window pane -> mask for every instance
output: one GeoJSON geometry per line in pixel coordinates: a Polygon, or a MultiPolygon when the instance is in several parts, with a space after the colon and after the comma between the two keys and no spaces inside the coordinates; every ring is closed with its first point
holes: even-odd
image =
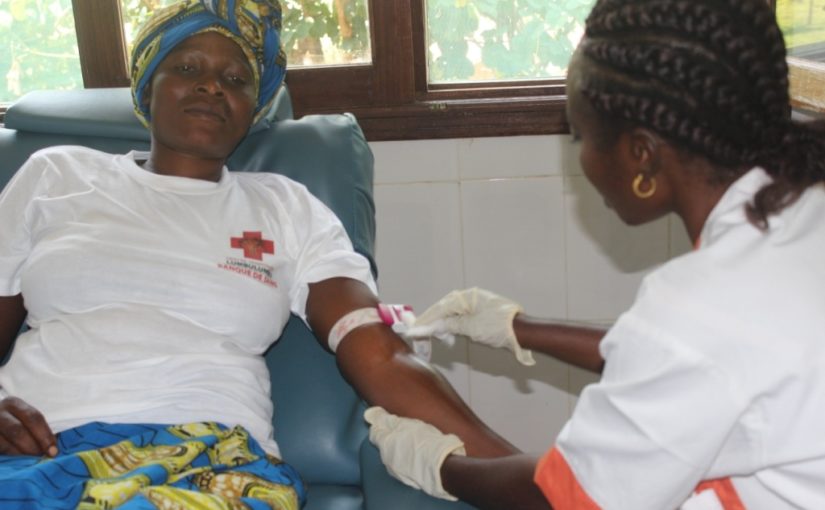
{"type": "Polygon", "coordinates": [[[560,78],[564,76],[571,55],[583,33],[583,22],[596,0],[427,0],[428,74],[430,83],[452,83],[474,81],[504,81],[560,78]]]}
{"type": "MultiPolygon", "coordinates": [[[[282,41],[287,52],[289,67],[327,65],[339,65],[370,62],[370,45],[367,0],[280,0],[283,10],[283,24],[282,41]]],[[[177,0],[124,0],[124,30],[126,35],[128,51],[131,51],[132,40],[153,9],[177,2],[177,0]]]]}
{"type": "Polygon", "coordinates": [[[776,7],[776,12],[779,24],[784,34],[789,55],[825,63],[825,0],[777,0],[776,7]]]}
{"type": "Polygon", "coordinates": [[[369,24],[367,0],[280,0],[283,8],[283,41],[290,67],[357,64],[369,63],[371,59],[369,24]]]}
{"type": "Polygon", "coordinates": [[[10,102],[27,92],[40,89],[71,89],[83,87],[74,23],[70,0],[0,0],[0,40],[4,41],[0,49],[0,102],[10,102]]]}
{"type": "Polygon", "coordinates": [[[152,12],[160,8],[179,2],[181,0],[123,0],[122,5],[122,16],[124,24],[124,36],[126,40],[126,47],[127,55],[131,55],[133,44],[139,30],[148,19],[152,12]]]}

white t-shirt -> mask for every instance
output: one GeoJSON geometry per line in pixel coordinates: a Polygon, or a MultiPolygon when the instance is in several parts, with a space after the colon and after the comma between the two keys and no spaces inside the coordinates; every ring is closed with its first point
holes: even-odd
{"type": "Polygon", "coordinates": [[[56,432],[91,421],[173,423],[208,420],[243,425],[273,454],[278,454],[271,425],[270,378],[262,354],[278,338],[291,312],[305,319],[308,284],[333,277],[357,278],[376,291],[367,259],[355,252],[338,218],[301,185],[277,174],[227,172],[218,183],[150,173],[134,163],[148,158],[146,153],[112,155],[80,147],[59,147],[38,151],[24,164],[0,196],[0,296],[23,293],[30,330],[19,337],[9,363],[0,369],[0,386],[39,409],[56,432]]]}
{"type": "Polygon", "coordinates": [[[606,363],[601,381],[585,389],[572,416],[557,439],[556,445],[539,464],[535,479],[557,510],[569,508],[662,509],[825,509],[825,186],[820,184],[806,191],[799,201],[770,219],[770,231],[762,233],[746,220],[744,205],[771,179],[762,169],[754,169],[734,183],[711,213],[703,229],[700,248],[667,264],[646,277],[634,306],[618,320],[599,346],[606,363]]]}

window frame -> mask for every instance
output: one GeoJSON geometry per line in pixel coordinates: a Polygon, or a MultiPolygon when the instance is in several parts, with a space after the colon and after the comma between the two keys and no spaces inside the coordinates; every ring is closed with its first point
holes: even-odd
{"type": "MultiPolygon", "coordinates": [[[[288,70],[286,80],[290,88],[296,118],[306,115],[348,112],[355,114],[369,141],[556,134],[570,133],[565,114],[566,97],[563,79],[522,82],[477,83],[460,85],[432,85],[427,82],[426,25],[425,0],[368,0],[371,31],[372,64],[335,67],[307,67],[288,70]]],[[[129,86],[129,79],[120,0],[72,0],[84,87],[89,88],[129,86]]],[[[825,112],[825,65],[789,57],[793,106],[810,111],[825,112]]],[[[775,10],[775,0],[767,0],[775,10]]]]}
{"type": "MultiPolygon", "coordinates": [[[[289,86],[296,117],[312,114],[352,112],[357,118],[369,141],[568,133],[565,112],[564,80],[549,80],[525,83],[499,83],[487,85],[429,87],[426,82],[425,23],[424,0],[368,0],[371,31],[372,64],[288,69],[286,81],[289,86]]],[[[129,81],[120,0],[72,0],[84,87],[89,88],[129,86],[129,81]]]]}
{"type": "MultiPolygon", "coordinates": [[[[825,113],[825,63],[818,62],[791,56],[787,56],[787,60],[789,72],[789,89],[792,108],[820,116],[825,113]]],[[[767,0],[775,12],[777,0],[767,0]]]]}
{"type": "Polygon", "coordinates": [[[347,68],[301,68],[288,71],[286,80],[293,98],[296,115],[349,111],[355,114],[369,141],[400,140],[569,133],[565,111],[564,80],[551,80],[446,86],[432,86],[427,83],[426,69],[427,65],[424,0],[368,1],[371,23],[372,64],[347,68]],[[329,86],[330,82],[336,84],[332,90],[329,86]]]}
{"type": "Polygon", "coordinates": [[[787,57],[789,73],[791,104],[793,108],[817,114],[825,114],[825,64],[805,59],[793,57],[787,57]]]}
{"type": "Polygon", "coordinates": [[[72,5],[82,74],[85,88],[103,88],[128,86],[130,81],[122,16],[121,2],[117,0],[110,0],[91,2],[87,0],[72,0],[72,5]]]}
{"type": "MultiPolygon", "coordinates": [[[[819,114],[825,113],[825,64],[805,59],[789,56],[787,58],[789,73],[791,104],[793,108],[819,114]]],[[[772,8],[776,11],[776,0],[768,0],[772,8]]]]}

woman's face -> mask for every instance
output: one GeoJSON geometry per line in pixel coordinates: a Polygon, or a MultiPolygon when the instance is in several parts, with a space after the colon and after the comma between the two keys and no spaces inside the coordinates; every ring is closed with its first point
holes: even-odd
{"type": "Polygon", "coordinates": [[[159,65],[153,76],[149,93],[152,142],[161,144],[167,149],[197,157],[212,159],[226,159],[247,132],[253,119],[256,97],[253,73],[241,48],[229,38],[216,32],[205,32],[186,39],[171,51],[159,65]]]}
{"type": "Polygon", "coordinates": [[[580,146],[580,163],[584,174],[601,195],[607,206],[614,210],[625,223],[632,225],[643,223],[661,215],[659,211],[651,211],[654,200],[639,199],[633,192],[633,181],[640,171],[639,151],[641,149],[631,130],[623,130],[617,133],[611,133],[611,127],[606,125],[581,92],[580,82],[587,65],[578,53],[571,60],[568,72],[567,87],[567,118],[575,144],[580,146]]]}

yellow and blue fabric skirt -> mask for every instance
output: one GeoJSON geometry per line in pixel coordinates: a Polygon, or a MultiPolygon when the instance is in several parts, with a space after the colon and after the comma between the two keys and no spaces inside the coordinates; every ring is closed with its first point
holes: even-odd
{"type": "Polygon", "coordinates": [[[91,423],[57,434],[59,454],[56,458],[24,456],[0,456],[0,509],[78,509],[82,510],[185,509],[231,510],[252,509],[299,510],[306,501],[305,487],[296,469],[267,454],[242,427],[229,428],[213,423],[174,425],[91,423]]]}

